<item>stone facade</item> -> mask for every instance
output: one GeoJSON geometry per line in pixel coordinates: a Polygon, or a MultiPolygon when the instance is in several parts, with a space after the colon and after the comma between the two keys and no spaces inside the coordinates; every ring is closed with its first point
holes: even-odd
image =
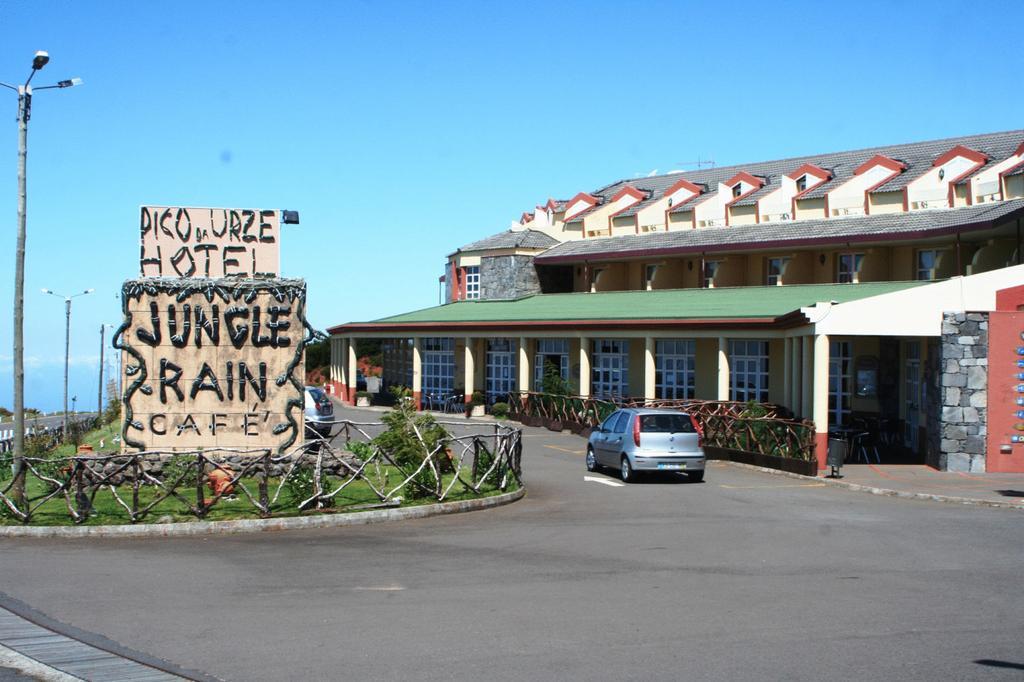
{"type": "Polygon", "coordinates": [[[518,255],[503,255],[501,256],[486,256],[481,259],[480,273],[481,299],[485,300],[502,299],[513,299],[541,293],[540,283],[534,265],[532,256],[518,255]]]}
{"type": "Polygon", "coordinates": [[[942,324],[940,349],[935,375],[941,388],[941,403],[929,414],[938,415],[938,428],[929,429],[929,452],[937,452],[937,459],[928,463],[942,470],[965,472],[984,472],[986,468],[985,460],[987,427],[988,347],[988,313],[952,313],[946,312],[942,324]]]}

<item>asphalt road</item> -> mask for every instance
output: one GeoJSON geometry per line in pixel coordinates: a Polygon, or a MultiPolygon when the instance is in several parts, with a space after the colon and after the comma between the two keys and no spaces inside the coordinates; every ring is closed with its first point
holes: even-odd
{"type": "Polygon", "coordinates": [[[1024,675],[1024,517],[1020,512],[885,498],[719,465],[710,468],[704,484],[688,484],[682,475],[622,487],[584,480],[582,439],[527,428],[524,467],[529,494],[520,502],[495,510],[376,526],[193,539],[42,541],[5,541],[0,556],[0,590],[58,620],[151,655],[228,680],[393,680],[856,679],[860,680],[1019,679],[1024,675]]]}

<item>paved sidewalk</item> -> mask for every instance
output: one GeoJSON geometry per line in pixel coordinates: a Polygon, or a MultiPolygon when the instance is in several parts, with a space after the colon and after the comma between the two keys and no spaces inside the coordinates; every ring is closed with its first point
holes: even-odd
{"type": "Polygon", "coordinates": [[[977,500],[982,502],[1024,506],[1024,474],[973,474],[938,471],[925,465],[897,464],[850,464],[842,467],[840,482],[900,492],[977,500]]]}

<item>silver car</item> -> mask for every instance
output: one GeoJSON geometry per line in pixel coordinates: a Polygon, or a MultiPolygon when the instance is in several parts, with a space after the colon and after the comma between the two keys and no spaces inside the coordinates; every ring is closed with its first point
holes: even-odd
{"type": "Polygon", "coordinates": [[[304,416],[306,429],[322,437],[328,437],[335,419],[333,405],[324,390],[318,387],[312,387],[306,386],[304,394],[304,416]]]}
{"type": "Polygon", "coordinates": [[[685,472],[692,482],[703,481],[706,460],[702,445],[702,431],[694,418],[686,413],[669,409],[626,408],[616,411],[591,433],[587,447],[586,462],[588,471],[595,471],[602,467],[618,468],[623,482],[632,482],[640,471],[673,472],[685,472]]]}

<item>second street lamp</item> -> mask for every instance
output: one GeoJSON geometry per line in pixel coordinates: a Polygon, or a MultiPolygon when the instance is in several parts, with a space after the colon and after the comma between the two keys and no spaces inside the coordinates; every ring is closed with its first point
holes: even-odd
{"type": "Polygon", "coordinates": [[[95,290],[91,288],[77,294],[66,296],[57,293],[49,289],[44,288],[41,292],[63,298],[65,302],[66,320],[65,356],[64,375],[63,406],[63,431],[62,440],[66,439],[68,434],[68,386],[69,364],[70,323],[71,315],[71,299],[91,293],[95,290]]]}

